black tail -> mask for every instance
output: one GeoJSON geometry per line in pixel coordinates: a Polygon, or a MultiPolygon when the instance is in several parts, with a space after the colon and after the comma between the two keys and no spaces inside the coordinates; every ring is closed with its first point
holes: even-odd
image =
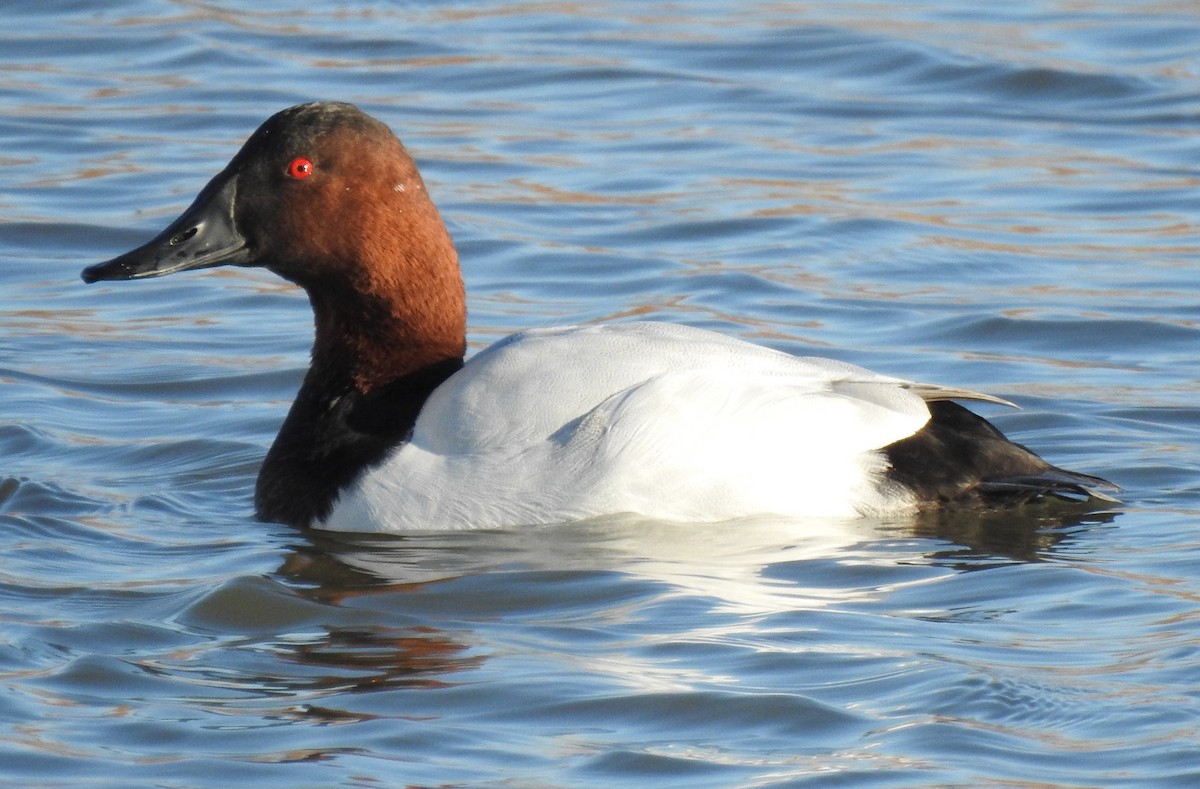
{"type": "Polygon", "coordinates": [[[890,462],[889,477],[912,490],[921,503],[957,506],[1004,506],[1021,504],[1045,495],[1075,500],[1097,499],[1117,501],[1105,491],[1117,491],[1117,486],[1101,478],[1064,470],[1051,465],[1026,448],[1008,439],[985,419],[951,401],[928,402],[931,419],[919,432],[882,449],[890,462]]]}
{"type": "Polygon", "coordinates": [[[1085,500],[1091,498],[1117,503],[1118,499],[1105,491],[1118,491],[1118,486],[1102,478],[1049,466],[1045,472],[1037,475],[985,479],[978,486],[981,495],[1002,499],[1011,497],[1029,499],[1048,494],[1071,500],[1085,500]]]}

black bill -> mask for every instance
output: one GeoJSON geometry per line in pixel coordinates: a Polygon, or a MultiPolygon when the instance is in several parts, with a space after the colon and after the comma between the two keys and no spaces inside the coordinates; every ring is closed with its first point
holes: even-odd
{"type": "Polygon", "coordinates": [[[209,183],[187,210],[160,234],[144,245],[111,260],[88,267],[81,274],[87,284],[103,280],[122,280],[155,277],[186,270],[206,268],[221,265],[252,265],[253,261],[245,239],[237,229],[234,214],[237,177],[227,177],[209,183]]]}

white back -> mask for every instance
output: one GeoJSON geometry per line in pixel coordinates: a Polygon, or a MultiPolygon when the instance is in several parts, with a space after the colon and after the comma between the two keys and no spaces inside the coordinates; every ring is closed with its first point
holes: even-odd
{"type": "Polygon", "coordinates": [[[848,516],[885,513],[912,507],[908,493],[883,478],[886,462],[879,449],[919,430],[930,416],[924,399],[937,399],[938,387],[917,386],[837,361],[792,356],[704,330],[670,324],[636,323],[526,331],[485,349],[434,392],[424,407],[410,441],[343,495],[323,527],[359,531],[490,527],[563,521],[626,511],[662,520],[711,521],[762,513],[803,516],[848,516]]]}

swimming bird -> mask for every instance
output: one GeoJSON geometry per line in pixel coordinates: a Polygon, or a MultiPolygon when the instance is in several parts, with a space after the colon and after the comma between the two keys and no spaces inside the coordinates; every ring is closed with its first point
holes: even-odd
{"type": "Polygon", "coordinates": [[[955,400],[1005,401],[976,392],[897,379],[835,360],[799,357],[698,328],[650,321],[533,329],[509,336],[466,360],[465,288],[453,243],[412,159],[386,124],[347,103],[308,103],[283,110],[265,121],[179,218],[146,245],[82,271],[84,281],[139,279],[222,265],[265,267],[308,293],[316,325],[310,368],[258,475],[255,502],[258,517],[301,527],[364,531],[514,527],[625,513],[673,521],[719,521],[757,514],[836,518],[893,515],[933,507],[988,507],[1022,503],[1043,495],[1108,498],[1111,482],[1052,466],[955,400]]]}

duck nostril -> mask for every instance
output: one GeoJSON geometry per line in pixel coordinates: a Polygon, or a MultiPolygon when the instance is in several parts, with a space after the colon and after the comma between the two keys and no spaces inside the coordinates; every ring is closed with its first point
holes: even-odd
{"type": "Polygon", "coordinates": [[[173,246],[183,243],[195,236],[198,231],[198,227],[193,227],[185,231],[172,237],[169,243],[172,247],[173,246]]]}

